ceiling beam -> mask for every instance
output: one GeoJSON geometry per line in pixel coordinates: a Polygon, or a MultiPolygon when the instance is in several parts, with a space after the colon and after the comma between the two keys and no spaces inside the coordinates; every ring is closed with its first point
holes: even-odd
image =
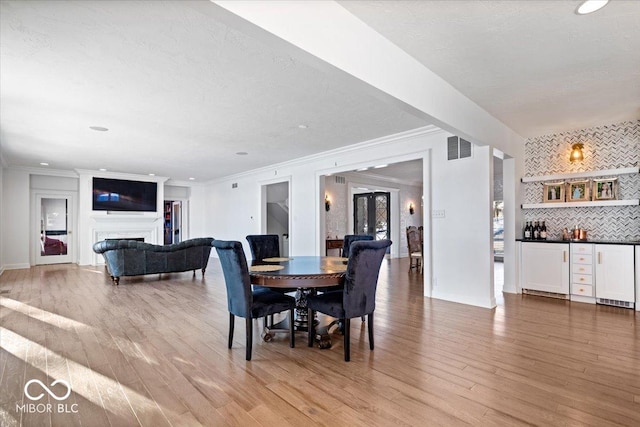
{"type": "Polygon", "coordinates": [[[521,157],[524,139],[415,59],[365,24],[337,3],[332,1],[219,1],[211,0],[217,7],[207,7],[200,3],[196,4],[203,13],[212,14],[226,24],[286,51],[295,58],[331,74],[332,78],[350,78],[357,84],[364,85],[371,94],[399,106],[407,112],[422,118],[443,129],[480,145],[492,145],[510,156],[521,157]]]}

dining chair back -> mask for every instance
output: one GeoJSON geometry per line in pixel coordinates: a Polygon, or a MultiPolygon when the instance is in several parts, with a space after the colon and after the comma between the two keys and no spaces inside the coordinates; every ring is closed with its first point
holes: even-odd
{"type": "MultiPolygon", "coordinates": [[[[246,318],[246,360],[251,360],[253,328],[252,319],[264,317],[266,326],[266,316],[288,310],[292,319],[295,306],[295,298],[273,291],[267,288],[257,288],[252,290],[250,277],[246,258],[240,242],[236,241],[213,240],[212,245],[217,251],[222,268],[227,291],[228,309],[230,317],[228,348],[232,347],[234,328],[235,316],[246,318]]],[[[290,347],[295,347],[294,339],[293,322],[290,322],[290,347]]]]}
{"type": "MultiPolygon", "coordinates": [[[[373,314],[375,310],[375,302],[377,285],[381,263],[384,258],[388,247],[393,243],[389,240],[381,240],[377,241],[355,241],[350,248],[351,252],[347,266],[343,290],[307,296],[308,317],[313,320],[314,312],[318,311],[344,321],[344,361],[350,361],[350,319],[356,317],[367,316],[368,330],[370,349],[374,350],[373,323],[373,314]]],[[[308,346],[312,346],[315,335],[313,322],[309,322],[308,330],[309,334],[308,346]]]]}
{"type": "Polygon", "coordinates": [[[421,234],[419,229],[414,226],[409,226],[406,230],[406,234],[407,240],[408,250],[410,258],[410,262],[409,271],[415,267],[417,271],[422,272],[423,268],[423,254],[421,234]]]}
{"type": "Polygon", "coordinates": [[[276,257],[280,257],[279,239],[280,239],[279,235],[273,234],[266,234],[262,235],[250,235],[246,236],[247,241],[248,241],[253,260],[260,261],[266,258],[276,257]]]}
{"type": "Polygon", "coordinates": [[[370,235],[345,235],[343,242],[342,257],[349,258],[350,252],[350,247],[353,242],[362,240],[369,241],[374,239],[374,237],[370,235]]]}

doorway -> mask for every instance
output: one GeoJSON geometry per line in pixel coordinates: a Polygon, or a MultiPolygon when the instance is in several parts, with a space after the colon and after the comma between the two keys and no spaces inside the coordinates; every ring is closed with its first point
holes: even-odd
{"type": "Polygon", "coordinates": [[[373,192],[369,193],[354,194],[353,198],[354,214],[354,234],[364,234],[373,236],[375,240],[379,240],[390,239],[390,192],[373,192]]]}
{"type": "Polygon", "coordinates": [[[166,200],[164,203],[164,245],[179,243],[184,239],[183,234],[183,212],[182,201],[178,201],[166,200]]]}
{"type": "Polygon", "coordinates": [[[274,234],[279,236],[280,255],[284,257],[289,256],[289,224],[290,220],[289,215],[289,181],[270,184],[263,186],[264,216],[264,220],[262,228],[263,232],[267,234],[274,234]]]}
{"type": "Polygon", "coordinates": [[[36,194],[36,218],[37,222],[36,231],[36,238],[34,243],[35,265],[66,263],[72,263],[73,246],[72,231],[73,227],[72,220],[73,217],[72,212],[73,200],[72,196],[60,195],[50,195],[36,194]]]}
{"type": "Polygon", "coordinates": [[[493,250],[494,272],[494,293],[497,300],[502,302],[502,294],[504,286],[504,195],[503,158],[494,155],[493,160],[493,227],[492,231],[493,235],[493,250]]]}

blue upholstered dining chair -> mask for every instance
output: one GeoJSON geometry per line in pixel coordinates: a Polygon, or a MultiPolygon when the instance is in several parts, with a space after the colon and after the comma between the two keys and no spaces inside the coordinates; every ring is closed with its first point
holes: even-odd
{"type": "MultiPolygon", "coordinates": [[[[370,349],[374,350],[373,325],[373,315],[375,308],[375,298],[380,267],[388,247],[393,243],[389,240],[380,240],[378,241],[357,241],[352,244],[350,249],[351,253],[348,261],[343,290],[307,296],[308,318],[313,320],[314,312],[318,311],[333,317],[344,320],[344,361],[350,361],[350,319],[367,315],[369,343],[370,349]]],[[[313,322],[309,322],[308,333],[308,345],[312,346],[315,335],[313,322]]]]}
{"type": "MultiPolygon", "coordinates": [[[[248,241],[253,260],[259,262],[267,258],[280,257],[279,240],[279,236],[275,234],[266,234],[262,235],[250,235],[246,236],[247,241],[248,241]]],[[[283,293],[295,292],[297,288],[269,288],[273,291],[283,293]]],[[[272,324],[273,322],[273,316],[272,318],[272,324]]]]}
{"type": "Polygon", "coordinates": [[[342,257],[349,258],[350,252],[350,248],[351,244],[355,241],[366,240],[373,240],[373,236],[369,235],[345,235],[343,242],[342,257]]]}
{"type": "Polygon", "coordinates": [[[246,236],[249,245],[253,260],[257,261],[261,261],[266,258],[280,257],[279,236],[275,234],[265,234],[263,235],[250,235],[246,236]]]}
{"type": "MultiPolygon", "coordinates": [[[[350,252],[350,247],[352,242],[359,241],[369,241],[374,240],[374,237],[370,235],[345,235],[344,237],[342,253],[342,257],[349,258],[350,252]]],[[[343,331],[345,326],[340,321],[340,330],[343,331]]],[[[364,323],[365,320],[364,315],[361,318],[364,323]]]]}
{"type": "MultiPolygon", "coordinates": [[[[292,319],[295,306],[295,299],[287,295],[272,291],[267,288],[257,288],[252,290],[246,258],[240,242],[230,241],[214,240],[211,245],[216,248],[223,270],[227,292],[228,308],[230,315],[228,348],[232,348],[235,316],[246,318],[246,361],[251,360],[252,348],[253,326],[252,319],[265,318],[270,315],[289,310],[292,319]]],[[[295,347],[295,339],[293,322],[290,322],[290,347],[295,347]]]]}

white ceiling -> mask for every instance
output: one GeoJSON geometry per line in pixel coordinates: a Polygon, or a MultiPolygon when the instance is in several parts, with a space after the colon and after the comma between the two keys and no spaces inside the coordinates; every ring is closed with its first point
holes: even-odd
{"type": "MultiPolygon", "coordinates": [[[[200,13],[192,1],[1,1],[0,6],[0,144],[4,163],[11,166],[38,166],[41,161],[56,169],[107,169],[114,172],[153,173],[174,179],[203,181],[427,125],[422,121],[348,83],[348,79],[336,80],[265,43],[200,13]],[[109,132],[93,132],[88,126],[105,126],[109,132]]],[[[343,6],[428,67],[524,137],[640,117],[640,2],[617,0],[592,16],[578,17],[573,12],[578,2],[481,2],[477,1],[341,2],[343,6]]]]}

